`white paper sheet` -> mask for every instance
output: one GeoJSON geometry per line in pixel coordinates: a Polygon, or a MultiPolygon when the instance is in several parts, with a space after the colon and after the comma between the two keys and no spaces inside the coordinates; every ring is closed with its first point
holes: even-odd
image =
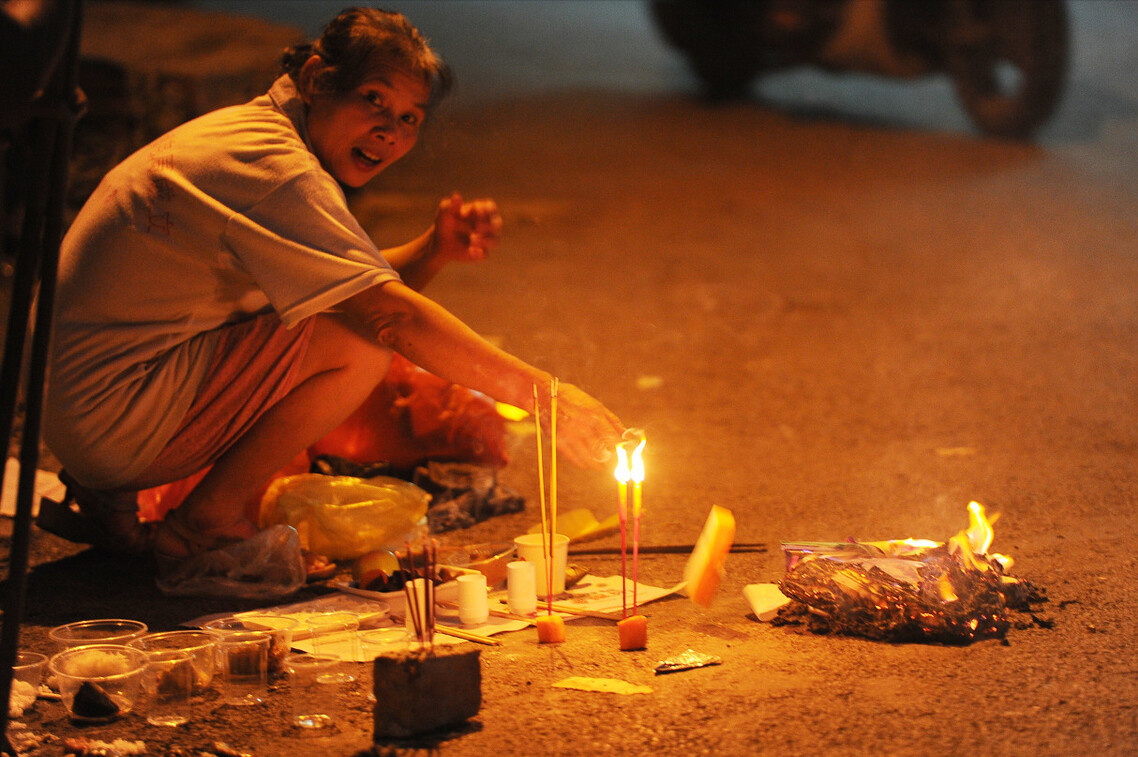
{"type": "MultiPolygon", "coordinates": [[[[245,613],[231,613],[239,617],[244,614],[271,614],[297,618],[302,621],[317,613],[343,610],[361,614],[361,628],[370,629],[404,625],[405,599],[401,592],[380,593],[360,590],[346,584],[333,584],[340,592],[304,602],[260,609],[245,613]]],[[[557,599],[556,603],[588,611],[620,614],[622,606],[620,575],[603,578],[588,576],[557,599]]],[[[456,607],[443,605],[436,608],[436,627],[442,631],[450,627],[485,636],[523,629],[532,625],[532,620],[491,615],[486,623],[476,626],[465,626],[460,623],[456,607]]],[[[363,662],[371,662],[375,649],[364,649],[357,640],[346,636],[329,651],[363,662]]],[[[640,583],[635,586],[638,603],[644,605],[675,593],[682,588],[682,584],[666,589],[640,583]]],[[[490,593],[490,606],[497,611],[505,610],[505,591],[490,593]]],[[[466,640],[436,632],[435,645],[448,645],[462,643],[466,640]]],[[[438,587],[437,601],[448,602],[454,593],[452,583],[438,587]]],[[[292,645],[296,650],[313,652],[311,641],[305,638],[295,638],[292,645]]],[[[227,613],[198,618],[187,622],[188,626],[199,627],[216,618],[231,615],[227,613]]],[[[626,589],[629,614],[632,610],[633,584],[628,580],[626,589]]],[[[581,616],[557,612],[568,622],[581,616]]],[[[539,612],[545,610],[539,601],[539,612]]]]}

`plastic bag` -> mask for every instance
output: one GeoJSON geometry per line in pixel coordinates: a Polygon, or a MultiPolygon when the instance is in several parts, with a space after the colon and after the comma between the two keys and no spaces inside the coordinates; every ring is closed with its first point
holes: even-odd
{"type": "Polygon", "coordinates": [[[407,481],[383,476],[366,479],[344,476],[329,476],[318,474],[300,474],[277,479],[267,489],[261,505],[261,526],[285,524],[297,529],[303,549],[336,560],[350,560],[372,551],[398,544],[423,521],[431,498],[424,490],[407,481]]]}
{"type": "Polygon", "coordinates": [[[250,539],[187,559],[170,573],[157,578],[158,589],[169,596],[235,597],[245,599],[276,599],[292,593],[305,584],[306,574],[300,539],[295,529],[284,525],[277,525],[262,531],[250,539]]]}

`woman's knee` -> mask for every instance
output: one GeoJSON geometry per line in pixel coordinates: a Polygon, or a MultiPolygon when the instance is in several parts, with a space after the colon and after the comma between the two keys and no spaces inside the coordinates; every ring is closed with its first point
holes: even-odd
{"type": "Polygon", "coordinates": [[[392,357],[390,349],[369,338],[336,315],[330,314],[322,314],[314,316],[316,320],[301,371],[306,377],[331,371],[343,372],[353,384],[358,383],[369,389],[379,384],[387,373],[392,357]]]}

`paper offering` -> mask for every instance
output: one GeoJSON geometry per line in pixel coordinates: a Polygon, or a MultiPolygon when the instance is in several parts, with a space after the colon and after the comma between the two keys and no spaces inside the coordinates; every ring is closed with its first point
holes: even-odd
{"type": "MultiPolygon", "coordinates": [[[[555,598],[555,604],[576,609],[604,613],[620,613],[622,605],[621,576],[612,576],[604,578],[587,576],[571,589],[555,598]]],[[[661,588],[638,583],[636,585],[640,606],[679,592],[683,586],[682,582],[670,588],[661,588]]],[[[628,579],[626,590],[630,594],[634,584],[628,579]]]]}
{"type": "Polygon", "coordinates": [[[648,694],[653,691],[651,687],[635,684],[618,679],[581,677],[569,677],[553,684],[552,687],[586,691],[629,695],[634,694],[648,694]]]}

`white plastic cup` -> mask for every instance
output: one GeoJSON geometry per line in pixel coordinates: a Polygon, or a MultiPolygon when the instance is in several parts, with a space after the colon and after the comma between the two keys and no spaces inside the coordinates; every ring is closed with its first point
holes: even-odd
{"type": "Polygon", "coordinates": [[[535,612],[537,603],[536,592],[534,563],[520,560],[507,563],[507,598],[509,610],[516,615],[529,616],[535,612]]]}
{"type": "MultiPolygon", "coordinates": [[[[549,583],[546,568],[546,556],[545,551],[548,545],[543,545],[542,533],[521,535],[514,539],[518,559],[534,563],[536,596],[544,600],[549,594],[548,587],[549,583]]],[[[555,534],[552,538],[553,557],[552,594],[555,597],[565,591],[565,581],[567,565],[569,537],[562,534],[555,534]]]]}
{"type": "Polygon", "coordinates": [[[472,626],[485,624],[489,617],[489,610],[487,594],[487,582],[484,574],[479,573],[462,575],[457,578],[458,590],[458,605],[459,619],[464,625],[472,626]]]}

